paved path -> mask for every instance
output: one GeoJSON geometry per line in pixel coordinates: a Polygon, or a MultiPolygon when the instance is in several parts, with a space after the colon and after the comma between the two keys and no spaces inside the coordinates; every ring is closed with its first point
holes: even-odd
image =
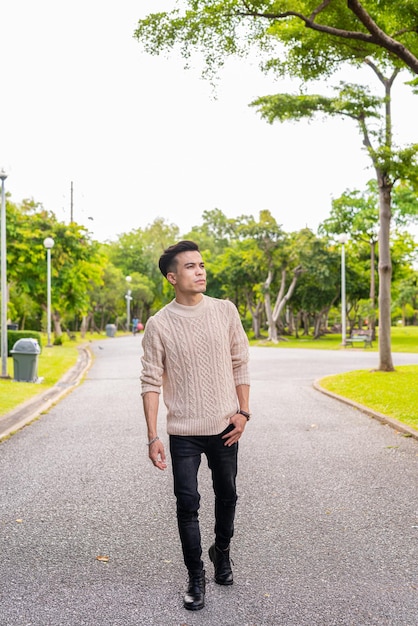
{"type": "MultiPolygon", "coordinates": [[[[0,445],[0,626],[416,626],[418,613],[417,538],[418,532],[417,441],[406,437],[351,408],[313,390],[312,380],[329,373],[376,366],[377,354],[352,350],[334,352],[252,348],[252,409],[255,414],[240,445],[239,505],[233,551],[236,583],[229,589],[214,584],[211,564],[207,562],[207,600],[205,609],[195,615],[182,609],[181,596],[186,580],[177,537],[171,473],[156,471],[147,459],[146,432],[139,399],[140,338],[117,338],[94,344],[95,361],[84,383],[41,418],[0,445]],[[108,562],[98,561],[97,556],[110,557],[108,562]]],[[[201,519],[205,551],[212,541],[212,496],[207,469],[202,466],[201,479],[202,504],[201,519]]],[[[394,355],[395,364],[417,362],[418,355],[394,355]]]]}

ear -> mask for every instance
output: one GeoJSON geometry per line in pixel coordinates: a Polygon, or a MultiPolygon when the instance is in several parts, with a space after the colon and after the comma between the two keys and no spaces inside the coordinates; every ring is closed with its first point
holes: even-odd
{"type": "Polygon", "coordinates": [[[167,272],[167,280],[174,286],[176,284],[176,280],[175,275],[173,272],[169,272],[168,274],[167,272]]]}

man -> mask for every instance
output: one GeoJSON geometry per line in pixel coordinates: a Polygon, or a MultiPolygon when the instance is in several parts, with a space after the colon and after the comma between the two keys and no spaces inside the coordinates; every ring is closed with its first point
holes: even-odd
{"type": "Polygon", "coordinates": [[[184,560],[189,576],[188,590],[184,598],[184,607],[190,611],[204,608],[205,590],[205,577],[198,514],[200,498],[197,478],[202,452],[206,455],[211,470],[215,497],[215,540],[209,551],[209,556],[214,565],[216,582],[221,585],[231,585],[233,581],[229,551],[234,528],[238,442],[250,417],[249,402],[248,342],[235,306],[230,301],[214,299],[204,295],[206,288],[206,271],[197,244],[190,241],[182,241],[165,250],[159,261],[160,271],[174,287],[175,299],[147,321],[143,338],[143,368],[141,376],[143,403],[148,432],[149,458],[160,471],[167,467],[165,450],[157,430],[157,417],[161,387],[164,392],[177,510],[177,519],[184,560]]]}

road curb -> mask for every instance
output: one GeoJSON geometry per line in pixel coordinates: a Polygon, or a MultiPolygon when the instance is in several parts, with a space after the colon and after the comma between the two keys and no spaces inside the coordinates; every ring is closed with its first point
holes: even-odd
{"type": "Polygon", "coordinates": [[[19,430],[34,420],[41,414],[48,410],[63,397],[68,394],[79,384],[90,367],[93,360],[92,352],[88,346],[84,344],[77,348],[79,353],[78,359],[75,365],[67,371],[55,386],[40,394],[20,405],[14,410],[1,417],[0,418],[0,442],[16,431],[19,430]]]}
{"type": "Polygon", "coordinates": [[[328,396],[352,407],[357,409],[363,413],[391,427],[395,430],[403,434],[418,440],[418,431],[393,418],[373,410],[352,400],[329,391],[322,387],[320,383],[321,378],[313,382],[314,389],[328,396]]]}

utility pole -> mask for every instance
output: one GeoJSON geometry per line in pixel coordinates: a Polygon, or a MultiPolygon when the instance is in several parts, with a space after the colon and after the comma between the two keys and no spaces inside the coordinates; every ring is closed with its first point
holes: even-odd
{"type": "Polygon", "coordinates": [[[71,186],[70,205],[70,223],[73,223],[74,219],[73,221],[73,181],[71,181],[71,186]]]}

